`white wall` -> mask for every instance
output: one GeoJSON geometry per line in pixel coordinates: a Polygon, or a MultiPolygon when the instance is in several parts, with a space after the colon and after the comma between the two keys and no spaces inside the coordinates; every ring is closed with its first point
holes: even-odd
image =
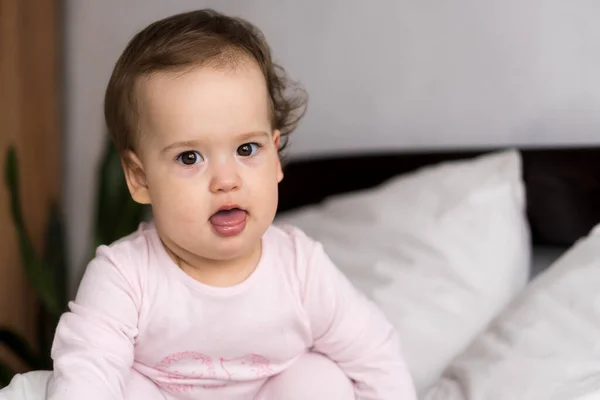
{"type": "Polygon", "coordinates": [[[600,144],[600,3],[596,0],[394,0],[364,2],[356,0],[253,1],[67,0],[66,76],[67,80],[66,204],[72,263],[79,266],[84,259],[83,251],[89,239],[95,170],[104,133],[102,106],[103,93],[114,62],[130,37],[149,22],[176,12],[207,6],[246,17],[261,27],[270,41],[276,57],[294,77],[302,81],[311,96],[309,112],[293,139],[292,156],[314,155],[336,151],[352,151],[502,145],[551,145],[600,144]]]}

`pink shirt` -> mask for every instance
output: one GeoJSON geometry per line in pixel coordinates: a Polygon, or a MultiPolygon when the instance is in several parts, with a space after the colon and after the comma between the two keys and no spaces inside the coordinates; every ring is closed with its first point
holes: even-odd
{"type": "Polygon", "coordinates": [[[207,286],[188,276],[171,260],[162,244],[153,224],[142,224],[136,232],[109,246],[100,246],[94,260],[89,264],[75,301],[70,304],[70,312],[63,314],[57,330],[52,355],[55,362],[53,381],[49,388],[48,400],[121,400],[131,367],[147,376],[175,398],[248,399],[248,394],[256,392],[265,379],[286,369],[302,354],[310,350],[328,355],[354,381],[357,399],[412,400],[416,398],[410,377],[402,358],[394,329],[379,310],[352,286],[326,255],[321,245],[296,228],[272,226],[263,236],[261,260],[251,276],[236,286],[224,288],[207,286]]]}

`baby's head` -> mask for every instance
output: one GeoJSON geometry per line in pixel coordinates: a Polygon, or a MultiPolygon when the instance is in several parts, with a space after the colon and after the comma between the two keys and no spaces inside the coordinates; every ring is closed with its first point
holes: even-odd
{"type": "Polygon", "coordinates": [[[151,205],[156,226],[167,247],[179,257],[213,260],[232,260],[253,251],[260,242],[260,238],[272,222],[276,213],[279,183],[283,177],[279,155],[304,112],[306,103],[303,91],[289,92],[290,85],[282,69],[273,63],[268,45],[259,30],[244,20],[228,17],[211,10],[202,10],[172,16],[149,25],[132,39],[117,62],[107,88],[105,102],[105,116],[110,134],[120,153],[131,195],[136,202],[151,205]]]}

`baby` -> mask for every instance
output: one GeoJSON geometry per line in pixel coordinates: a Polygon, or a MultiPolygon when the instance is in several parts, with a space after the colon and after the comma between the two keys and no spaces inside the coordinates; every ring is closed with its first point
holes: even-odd
{"type": "Polygon", "coordinates": [[[273,63],[268,45],[259,31],[248,22],[207,9],[176,15],[151,24],[133,38],[116,64],[106,91],[105,114],[110,133],[121,155],[123,167],[132,199],[152,206],[153,222],[141,224],[138,230],[110,245],[100,246],[87,269],[74,302],[60,320],[53,348],[54,372],[48,388],[49,400],[155,400],[159,399],[262,400],[347,400],[351,399],[414,400],[416,396],[394,329],[378,309],[349,283],[324,252],[323,247],[295,227],[273,225],[278,199],[278,184],[283,177],[279,154],[304,111],[305,99],[292,91],[284,73],[273,63]]]}

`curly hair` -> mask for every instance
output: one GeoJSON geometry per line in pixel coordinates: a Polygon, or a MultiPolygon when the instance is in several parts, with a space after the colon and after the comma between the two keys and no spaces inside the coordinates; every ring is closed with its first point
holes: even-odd
{"type": "Polygon", "coordinates": [[[289,136],[295,129],[306,111],[307,99],[306,92],[298,85],[287,77],[285,70],[273,61],[270,48],[262,32],[255,26],[241,18],[227,16],[212,9],[204,9],[174,15],[150,24],[133,37],[117,61],[105,92],[104,112],[109,135],[124,160],[127,152],[135,149],[139,134],[137,127],[138,115],[136,96],[136,88],[141,78],[147,77],[159,72],[176,71],[202,66],[209,66],[215,68],[231,68],[248,58],[254,60],[260,68],[265,78],[269,97],[269,114],[272,128],[280,131],[281,136],[279,152],[281,157],[289,142],[289,136]]]}

